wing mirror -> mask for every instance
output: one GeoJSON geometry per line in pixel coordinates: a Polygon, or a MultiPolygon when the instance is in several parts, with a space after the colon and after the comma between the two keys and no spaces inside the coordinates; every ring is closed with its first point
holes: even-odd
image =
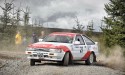
{"type": "Polygon", "coordinates": [[[42,42],[43,40],[44,39],[39,39],[39,42],[42,42]]]}
{"type": "Polygon", "coordinates": [[[75,41],[74,44],[80,44],[80,41],[75,41]]]}

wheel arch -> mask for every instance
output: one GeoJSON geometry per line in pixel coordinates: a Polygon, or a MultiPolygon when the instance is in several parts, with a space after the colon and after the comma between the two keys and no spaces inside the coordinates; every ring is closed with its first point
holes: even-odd
{"type": "Polygon", "coordinates": [[[94,51],[91,51],[91,55],[92,53],[94,57],[94,62],[96,62],[96,56],[94,51]]]}
{"type": "MultiPolygon", "coordinates": [[[[73,64],[73,56],[70,50],[65,52],[65,54],[68,52],[69,53],[69,64],[73,64]]],[[[64,61],[64,57],[63,57],[63,60],[62,61],[64,61]]],[[[66,56],[64,55],[64,56],[66,56]]]]}
{"type": "MultiPolygon", "coordinates": [[[[69,55],[69,59],[72,60],[73,60],[73,56],[70,50],[69,50],[65,52],[65,55],[68,51],[69,55]]],[[[63,58],[64,58],[64,57],[63,56],[63,58]]]]}
{"type": "Polygon", "coordinates": [[[87,51],[87,53],[83,56],[82,60],[87,60],[92,53],[94,57],[94,62],[96,62],[96,56],[94,51],[87,51]]]}

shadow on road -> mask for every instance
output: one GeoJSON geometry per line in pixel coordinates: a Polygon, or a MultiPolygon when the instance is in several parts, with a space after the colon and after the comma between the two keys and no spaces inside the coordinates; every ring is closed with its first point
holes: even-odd
{"type": "MultiPolygon", "coordinates": [[[[46,65],[53,66],[64,67],[66,66],[63,66],[61,62],[57,62],[47,61],[49,62],[41,63],[36,63],[35,67],[36,66],[42,66],[46,65]]],[[[73,66],[71,67],[76,66],[84,66],[82,65],[87,66],[104,66],[104,65],[96,63],[95,63],[91,65],[86,65],[84,61],[79,61],[81,62],[75,62],[72,64],[67,65],[69,66],[73,66]]]]}

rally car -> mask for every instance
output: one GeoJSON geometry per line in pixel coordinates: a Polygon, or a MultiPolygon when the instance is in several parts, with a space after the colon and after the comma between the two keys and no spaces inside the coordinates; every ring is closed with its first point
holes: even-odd
{"type": "Polygon", "coordinates": [[[54,32],[45,37],[42,41],[29,45],[26,51],[24,52],[28,55],[27,58],[30,59],[30,64],[31,66],[35,65],[35,62],[48,61],[52,61],[63,62],[61,63],[65,66],[69,65],[69,63],[72,63],[74,61],[85,61],[85,63],[89,65],[93,64],[93,62],[96,62],[96,57],[99,53],[98,52],[98,44],[99,43],[95,42],[85,35],[77,33],[65,32],[54,32]]]}

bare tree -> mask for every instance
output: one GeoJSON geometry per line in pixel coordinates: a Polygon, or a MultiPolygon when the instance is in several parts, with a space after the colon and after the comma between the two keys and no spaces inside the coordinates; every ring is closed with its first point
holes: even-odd
{"type": "Polygon", "coordinates": [[[93,24],[94,26],[93,19],[92,21],[88,23],[87,28],[87,35],[91,37],[94,29],[93,24]]]}
{"type": "Polygon", "coordinates": [[[82,24],[81,25],[77,16],[76,17],[75,21],[76,23],[76,27],[73,27],[73,31],[74,30],[79,33],[83,33],[84,27],[82,24]]]}
{"type": "Polygon", "coordinates": [[[92,21],[88,23],[87,28],[88,31],[92,31],[92,33],[94,29],[93,24],[94,26],[93,19],[92,21]]]}
{"type": "Polygon", "coordinates": [[[24,17],[23,22],[24,20],[24,30],[25,34],[23,35],[27,35],[28,33],[27,28],[28,30],[29,20],[30,16],[29,18],[30,11],[30,7],[29,9],[28,5],[25,9],[25,10],[26,11],[22,10],[24,12],[24,16],[22,17],[24,17]]]}

